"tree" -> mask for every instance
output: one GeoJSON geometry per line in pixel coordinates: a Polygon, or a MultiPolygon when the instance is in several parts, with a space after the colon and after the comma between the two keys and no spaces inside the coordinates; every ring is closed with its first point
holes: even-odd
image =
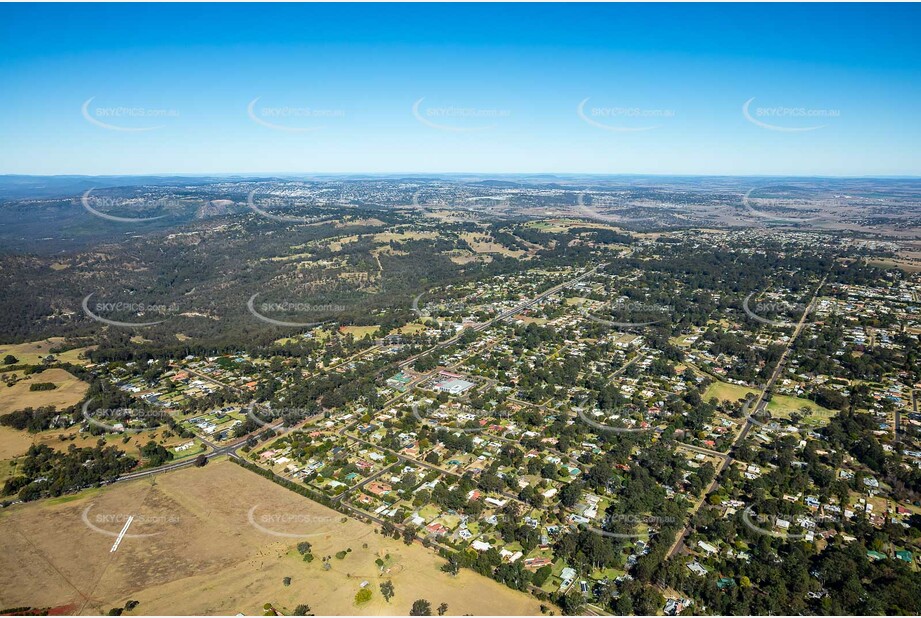
{"type": "Polygon", "coordinates": [[[663,606],[664,598],[661,594],[654,589],[648,586],[643,586],[639,588],[635,597],[635,609],[637,614],[653,615],[663,606]]]}
{"type": "Polygon", "coordinates": [[[304,604],[299,604],[294,610],[292,615],[297,616],[307,616],[314,615],[310,613],[311,609],[308,605],[304,604]]]}
{"type": "Polygon", "coordinates": [[[18,360],[15,356],[8,354],[4,357],[3,363],[6,365],[13,365],[19,362],[18,361],[18,360]]]}
{"type": "Polygon", "coordinates": [[[208,462],[208,461],[207,457],[203,454],[201,454],[196,457],[194,464],[197,467],[201,467],[205,466],[208,462]]]}
{"type": "Polygon", "coordinates": [[[560,493],[560,499],[561,503],[564,507],[571,508],[576,504],[581,496],[583,485],[579,482],[573,482],[563,487],[560,493]]]}
{"type": "Polygon", "coordinates": [[[632,597],[628,591],[622,591],[614,603],[613,607],[615,614],[622,616],[629,616],[634,614],[634,606],[632,597]]]}
{"type": "Polygon", "coordinates": [[[366,587],[360,589],[355,596],[355,600],[356,604],[360,604],[365,603],[371,600],[372,592],[370,588],[366,587]]]}
{"type": "Polygon", "coordinates": [[[411,616],[431,616],[431,606],[430,602],[424,599],[417,599],[413,604],[409,614],[411,616]]]}
{"type": "Polygon", "coordinates": [[[545,583],[552,573],[552,567],[548,564],[537,569],[532,579],[532,582],[535,586],[540,587],[545,583]]]}
{"type": "Polygon", "coordinates": [[[437,610],[438,616],[442,616],[447,612],[448,608],[448,607],[447,603],[442,602],[439,606],[437,610]]]}
{"type": "Polygon", "coordinates": [[[452,554],[448,556],[448,560],[446,564],[442,565],[441,570],[455,577],[459,572],[460,568],[459,560],[456,554],[452,554]]]}
{"type": "Polygon", "coordinates": [[[564,615],[573,616],[580,614],[584,604],[584,598],[579,594],[571,593],[569,594],[561,595],[558,600],[558,603],[562,609],[564,615]]]}
{"type": "Polygon", "coordinates": [[[173,459],[174,455],[163,446],[152,441],[150,441],[140,449],[141,456],[146,459],[148,467],[157,467],[173,459]]]}
{"type": "Polygon", "coordinates": [[[391,580],[380,583],[380,590],[382,595],[385,599],[388,603],[395,594],[394,587],[391,580]]]}

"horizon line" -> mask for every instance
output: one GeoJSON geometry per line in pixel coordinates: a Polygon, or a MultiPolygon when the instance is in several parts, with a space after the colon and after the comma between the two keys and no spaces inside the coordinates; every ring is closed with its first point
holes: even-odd
{"type": "Polygon", "coordinates": [[[141,177],[200,177],[317,176],[361,176],[376,177],[399,176],[428,176],[432,177],[455,176],[505,177],[526,176],[548,176],[571,177],[575,176],[594,177],[644,177],[721,178],[787,178],[820,179],[902,179],[921,180],[921,175],[903,174],[868,174],[846,175],[824,174],[781,174],[677,173],[657,172],[653,173],[629,172],[418,172],[406,171],[404,172],[147,172],[114,174],[58,173],[0,173],[0,178],[15,177],[48,178],[118,178],[141,177]]]}

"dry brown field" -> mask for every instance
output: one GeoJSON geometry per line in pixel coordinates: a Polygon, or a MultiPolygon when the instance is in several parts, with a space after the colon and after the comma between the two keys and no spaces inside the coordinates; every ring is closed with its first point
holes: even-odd
{"type": "Polygon", "coordinates": [[[226,460],[90,491],[61,499],[12,506],[0,512],[0,607],[38,606],[69,614],[102,614],[133,599],[141,603],[125,615],[232,614],[262,615],[265,602],[286,614],[303,602],[316,614],[407,615],[415,599],[426,598],[434,607],[447,602],[449,615],[539,614],[539,601],[467,570],[453,578],[439,570],[443,560],[417,543],[410,546],[375,533],[375,528],[314,503],[226,460]],[[128,514],[137,518],[115,552],[110,550],[128,514]],[[305,563],[295,549],[299,541],[311,542],[314,561],[305,563]],[[356,606],[355,595],[364,581],[373,590],[371,601],[356,606]],[[388,604],[380,594],[379,583],[391,579],[396,594],[388,604]],[[374,560],[387,558],[383,574],[374,560]],[[331,556],[328,571],[322,566],[324,556],[331,556]],[[335,553],[351,549],[342,560],[335,553]]]}
{"type": "MultiPolygon", "coordinates": [[[[20,364],[40,364],[42,358],[51,354],[50,350],[64,343],[65,339],[61,337],[52,337],[45,340],[15,344],[0,344],[0,359],[9,354],[16,357],[20,364]]],[[[84,352],[96,347],[94,346],[72,349],[58,354],[54,354],[55,358],[61,361],[80,365],[87,364],[87,360],[80,357],[84,352]]]]}
{"type": "Polygon", "coordinates": [[[83,382],[65,370],[57,368],[50,368],[40,373],[32,374],[21,379],[11,386],[0,386],[0,414],[4,414],[29,407],[54,406],[59,410],[67,408],[81,401],[89,387],[87,383],[83,382]],[[51,382],[58,388],[44,391],[30,391],[30,384],[51,382]]]}

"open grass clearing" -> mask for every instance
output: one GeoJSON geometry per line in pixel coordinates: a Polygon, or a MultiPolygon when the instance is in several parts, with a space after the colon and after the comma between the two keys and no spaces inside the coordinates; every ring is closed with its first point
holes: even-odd
{"type": "Polygon", "coordinates": [[[438,570],[444,561],[429,550],[375,534],[374,528],[310,501],[232,463],[224,461],[86,492],[65,501],[45,501],[15,506],[0,512],[0,585],[5,606],[67,607],[64,613],[103,614],[131,599],[141,601],[137,611],[149,615],[262,615],[265,602],[285,613],[304,602],[318,615],[407,615],[414,600],[425,597],[434,606],[446,601],[451,615],[539,614],[539,601],[464,569],[454,578],[438,570]],[[115,553],[110,552],[114,537],[128,513],[139,519],[128,532],[155,536],[125,538],[115,553]],[[305,563],[294,549],[299,540],[311,542],[314,561],[305,563]],[[354,597],[364,580],[373,588],[371,600],[356,607],[354,597]],[[392,580],[396,596],[387,604],[378,590],[380,582],[392,580]],[[333,558],[327,571],[321,558],[352,549],[342,560],[333,558]],[[263,530],[313,536],[300,538],[275,536],[263,530]],[[374,561],[389,555],[383,574],[374,561]],[[84,524],[83,513],[103,533],[84,524]],[[284,586],[283,578],[291,576],[291,586],[284,586]]]}
{"type": "Polygon", "coordinates": [[[4,414],[29,407],[36,408],[44,406],[54,406],[60,410],[74,405],[82,400],[89,386],[65,370],[57,368],[53,368],[24,377],[11,386],[0,386],[0,414],[4,414]],[[31,384],[52,383],[57,387],[49,390],[30,391],[31,384]]]}
{"type": "Polygon", "coordinates": [[[46,356],[52,355],[56,360],[77,365],[85,365],[90,361],[81,357],[84,353],[95,348],[95,346],[89,346],[77,348],[58,353],[52,353],[51,350],[64,344],[66,338],[60,337],[52,337],[44,340],[15,344],[0,344],[0,360],[7,355],[11,355],[17,358],[17,364],[39,365],[46,356]]]}

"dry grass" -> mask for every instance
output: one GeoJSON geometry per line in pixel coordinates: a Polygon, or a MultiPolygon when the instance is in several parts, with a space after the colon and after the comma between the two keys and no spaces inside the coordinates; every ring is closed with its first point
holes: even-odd
{"type": "Polygon", "coordinates": [[[417,544],[410,546],[375,533],[373,528],[303,498],[229,462],[224,461],[87,492],[68,499],[15,506],[0,512],[0,592],[3,606],[72,607],[67,613],[101,614],[132,599],[141,602],[136,611],[147,615],[236,614],[261,615],[263,603],[271,603],[282,612],[290,612],[297,604],[307,603],[317,615],[407,615],[414,600],[425,597],[434,606],[446,601],[450,614],[538,614],[538,601],[466,570],[455,578],[440,572],[441,558],[417,544]],[[83,513],[92,524],[108,533],[118,533],[127,514],[138,518],[128,534],[155,534],[147,537],[125,537],[116,553],[109,552],[115,537],[93,530],[84,523],[83,513]],[[373,593],[371,601],[356,607],[353,599],[362,581],[368,581],[373,593]],[[300,540],[311,542],[316,560],[307,564],[293,549],[300,540]],[[396,594],[389,604],[384,601],[377,586],[384,580],[392,580],[396,594]],[[312,536],[300,538],[272,536],[248,523],[252,520],[267,530],[312,536]],[[351,548],[345,559],[330,558],[331,570],[324,570],[321,558],[351,548]],[[373,561],[389,555],[384,574],[373,561]],[[281,581],[287,576],[293,580],[287,588],[281,581]],[[290,516],[297,521],[280,522],[290,516]]]}
{"type": "MultiPolygon", "coordinates": [[[[389,231],[375,234],[370,238],[375,244],[384,245],[393,241],[400,242],[412,240],[431,239],[435,239],[439,237],[438,233],[430,231],[389,231]]],[[[359,238],[358,234],[351,236],[345,236],[329,242],[329,247],[331,251],[336,252],[341,251],[344,245],[356,242],[359,238]]]]}
{"type": "Polygon", "coordinates": [[[466,252],[461,253],[452,253],[449,258],[454,264],[462,265],[477,262],[481,262],[488,263],[492,261],[492,256],[484,254],[477,255],[466,252]]]}
{"type": "Polygon", "coordinates": [[[415,322],[411,322],[394,331],[394,332],[402,334],[417,334],[425,331],[427,327],[423,324],[415,322]]]}
{"type": "Polygon", "coordinates": [[[384,226],[386,223],[375,218],[358,218],[347,220],[339,221],[335,223],[334,227],[339,228],[354,226],[384,226]]]}
{"type": "MultiPolygon", "coordinates": [[[[18,359],[18,364],[26,364],[35,365],[40,364],[42,359],[50,354],[50,350],[63,344],[65,340],[63,337],[53,337],[44,340],[17,344],[0,344],[0,360],[9,353],[18,359]]],[[[96,348],[93,346],[73,349],[53,356],[60,361],[78,365],[86,365],[88,361],[80,357],[81,353],[96,348]]]]}
{"type": "Polygon", "coordinates": [[[893,259],[880,259],[876,260],[868,260],[868,265],[884,268],[897,268],[909,273],[914,273],[921,272],[921,262],[893,259]]]}
{"type": "MultiPolygon", "coordinates": [[[[163,434],[170,429],[161,427],[149,431],[127,434],[127,442],[124,434],[110,434],[99,436],[80,431],[80,424],[63,429],[51,429],[37,433],[17,430],[13,428],[0,426],[0,466],[7,466],[7,460],[15,459],[22,456],[32,444],[45,445],[52,449],[61,451],[66,450],[72,445],[78,448],[93,447],[102,439],[140,460],[140,448],[151,440],[169,449],[188,442],[191,438],[183,438],[175,434],[166,439],[163,434]]],[[[195,448],[188,451],[176,454],[177,459],[199,451],[195,448]]]]}
{"type": "Polygon", "coordinates": [[[0,426],[0,464],[3,470],[7,470],[9,467],[7,460],[23,455],[33,443],[33,436],[27,432],[4,426],[0,426]]]}
{"type": "Polygon", "coordinates": [[[745,398],[751,394],[757,394],[757,390],[747,387],[718,381],[714,381],[707,388],[702,397],[703,401],[707,401],[711,398],[715,398],[719,400],[734,402],[745,398]]]}
{"type": "Polygon", "coordinates": [[[623,228],[611,224],[592,221],[567,219],[548,219],[539,221],[531,222],[526,226],[535,228],[545,232],[552,233],[565,232],[573,228],[583,228],[604,229],[624,233],[630,233],[623,228]]]}
{"type": "Polygon", "coordinates": [[[521,250],[512,250],[505,246],[496,242],[494,238],[483,233],[477,232],[467,232],[460,235],[462,239],[468,243],[475,253],[482,254],[498,254],[515,258],[520,258],[526,254],[521,250]]]}
{"type": "Polygon", "coordinates": [[[800,412],[801,409],[806,408],[810,411],[804,420],[808,424],[826,424],[838,412],[820,406],[814,402],[803,398],[786,395],[781,395],[775,394],[767,406],[767,410],[771,413],[773,418],[788,418],[794,413],[800,412]]]}
{"type": "Polygon", "coordinates": [[[29,407],[36,407],[53,405],[60,410],[73,405],[82,400],[89,386],[65,370],[56,368],[52,368],[36,374],[32,374],[20,380],[13,385],[0,387],[0,414],[4,414],[29,407]],[[30,384],[49,382],[55,384],[57,388],[45,391],[30,391],[30,384]]]}
{"type": "Polygon", "coordinates": [[[343,335],[352,334],[355,339],[359,340],[368,335],[372,336],[379,330],[379,326],[375,325],[369,326],[344,326],[339,329],[343,335]]]}

